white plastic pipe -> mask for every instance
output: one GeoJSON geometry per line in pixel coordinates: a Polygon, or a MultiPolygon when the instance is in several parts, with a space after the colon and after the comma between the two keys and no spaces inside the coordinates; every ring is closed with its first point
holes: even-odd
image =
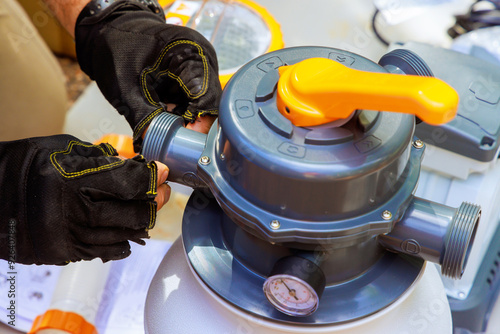
{"type": "MultiPolygon", "coordinates": [[[[85,261],[69,264],[61,270],[57,285],[52,297],[51,303],[48,310],[57,310],[65,312],[78,314],[87,322],[95,326],[95,321],[99,307],[104,288],[108,278],[111,264],[111,262],[103,263],[99,258],[91,261],[85,261]]],[[[36,334],[75,334],[72,330],[65,328],[45,328],[37,331],[36,334]]],[[[79,327],[73,330],[79,331],[79,327]]]]}
{"type": "Polygon", "coordinates": [[[103,263],[99,258],[91,261],[84,261],[68,264],[61,272],[56,289],[53,294],[50,309],[56,309],[79,314],[88,322],[94,324],[101,298],[109,273],[111,262],[103,263]]]}

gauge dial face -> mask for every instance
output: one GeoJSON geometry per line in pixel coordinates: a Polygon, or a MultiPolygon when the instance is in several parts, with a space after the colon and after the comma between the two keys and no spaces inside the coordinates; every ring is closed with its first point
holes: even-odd
{"type": "Polygon", "coordinates": [[[316,293],[312,287],[304,281],[296,277],[289,275],[275,275],[268,278],[265,282],[263,288],[267,298],[278,310],[288,315],[295,316],[306,316],[311,314],[317,309],[319,299],[316,293]]]}

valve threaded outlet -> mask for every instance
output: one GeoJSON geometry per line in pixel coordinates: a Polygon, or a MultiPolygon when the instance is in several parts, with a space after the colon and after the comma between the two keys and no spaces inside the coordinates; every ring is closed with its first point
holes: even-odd
{"type": "Polygon", "coordinates": [[[165,151],[165,144],[170,138],[166,135],[170,134],[171,129],[177,121],[177,127],[182,127],[183,123],[182,118],[176,115],[168,113],[161,113],[155,118],[153,120],[148,129],[148,131],[143,144],[142,155],[147,159],[161,161],[163,157],[162,151],[165,151]]]}
{"type": "Polygon", "coordinates": [[[378,61],[381,66],[391,65],[399,67],[404,73],[412,75],[417,75],[427,77],[432,77],[434,76],[431,70],[425,61],[419,56],[415,53],[409,50],[405,49],[396,49],[386,54],[378,61]]]}
{"type": "Polygon", "coordinates": [[[159,161],[167,165],[170,171],[167,180],[175,182],[196,188],[205,186],[203,182],[198,178],[197,173],[198,161],[205,147],[207,135],[202,133],[191,130],[184,127],[184,120],[179,116],[164,112],[156,116],[151,122],[145,135],[141,154],[148,160],[154,160],[159,161]]]}
{"type": "Polygon", "coordinates": [[[445,249],[441,266],[441,270],[442,274],[454,279],[458,279],[462,277],[467,261],[477,228],[477,224],[481,214],[481,210],[479,206],[471,203],[463,202],[458,209],[451,223],[452,225],[447,236],[445,244],[445,249]]]}

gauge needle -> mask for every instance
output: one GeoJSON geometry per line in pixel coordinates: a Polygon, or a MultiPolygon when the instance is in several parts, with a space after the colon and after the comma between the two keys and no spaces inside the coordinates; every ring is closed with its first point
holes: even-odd
{"type": "Polygon", "coordinates": [[[295,290],[294,289],[290,289],[287,285],[282,279],[281,281],[285,286],[288,289],[290,296],[294,297],[297,301],[298,299],[295,294],[295,290]]]}

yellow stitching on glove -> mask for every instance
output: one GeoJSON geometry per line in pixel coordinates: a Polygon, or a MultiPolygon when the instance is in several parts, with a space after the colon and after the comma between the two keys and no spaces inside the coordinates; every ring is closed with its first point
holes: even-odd
{"type": "Polygon", "coordinates": [[[196,115],[194,114],[189,110],[186,111],[182,117],[187,121],[192,122],[194,122],[195,119],[206,115],[210,115],[217,116],[218,114],[218,109],[213,109],[209,110],[202,110],[198,112],[197,113],[196,115]]]}
{"type": "Polygon", "coordinates": [[[115,154],[119,153],[116,150],[112,145],[108,143],[104,143],[108,149],[111,156],[115,156],[115,154]]]}
{"type": "Polygon", "coordinates": [[[57,160],[56,155],[61,154],[66,155],[72,152],[73,146],[77,145],[85,147],[93,147],[97,148],[103,152],[104,156],[110,156],[103,148],[98,145],[87,145],[80,142],[75,141],[71,141],[66,149],[67,150],[55,152],[50,155],[50,160],[53,165],[59,172],[63,177],[67,178],[71,178],[83,175],[90,173],[112,168],[125,163],[125,160],[121,160],[105,165],[95,168],[90,168],[82,171],[76,172],[66,172],[62,167],[57,160]]]}
{"type": "Polygon", "coordinates": [[[213,109],[215,110],[203,110],[198,112],[197,117],[201,117],[207,115],[212,115],[217,116],[218,114],[218,109],[213,109]]]}
{"type": "Polygon", "coordinates": [[[155,204],[153,202],[149,202],[150,215],[150,219],[148,225],[148,226],[146,229],[147,231],[151,229],[155,226],[156,218],[157,213],[155,204]]]}
{"type": "Polygon", "coordinates": [[[183,115],[182,116],[184,119],[185,120],[191,123],[193,123],[194,122],[196,118],[195,117],[192,113],[188,114],[186,113],[183,115]]]}
{"type": "Polygon", "coordinates": [[[133,137],[136,138],[140,132],[141,132],[143,127],[153,118],[158,114],[163,111],[163,108],[158,108],[160,109],[157,109],[150,114],[139,123],[135,131],[134,132],[133,137]]]}
{"type": "Polygon", "coordinates": [[[151,170],[150,177],[150,189],[147,193],[147,195],[157,195],[156,182],[157,184],[157,167],[155,163],[153,162],[151,162],[147,164],[147,167],[151,170]]]}
{"type": "Polygon", "coordinates": [[[169,44],[162,50],[159,57],[153,67],[146,71],[141,74],[141,85],[146,98],[151,104],[155,106],[159,106],[159,103],[155,102],[152,98],[147,88],[146,81],[146,76],[152,72],[156,71],[161,63],[161,62],[170,49],[180,44],[189,44],[195,46],[199,51],[199,55],[201,56],[203,64],[204,72],[203,84],[199,94],[197,95],[191,96],[191,94],[185,85],[179,77],[173,74],[167,70],[162,71],[158,73],[158,78],[162,75],[167,74],[171,77],[178,81],[181,86],[188,96],[195,99],[203,95],[206,91],[208,87],[208,64],[206,58],[203,53],[201,46],[194,42],[187,40],[180,40],[169,44]]]}
{"type": "Polygon", "coordinates": [[[177,81],[183,89],[187,96],[193,99],[196,99],[202,96],[206,93],[207,87],[206,82],[208,81],[208,77],[205,73],[206,71],[205,64],[204,62],[204,78],[202,88],[198,94],[194,95],[191,93],[180,77],[166,70],[159,72],[157,76],[158,78],[164,75],[167,75],[177,81]]]}

